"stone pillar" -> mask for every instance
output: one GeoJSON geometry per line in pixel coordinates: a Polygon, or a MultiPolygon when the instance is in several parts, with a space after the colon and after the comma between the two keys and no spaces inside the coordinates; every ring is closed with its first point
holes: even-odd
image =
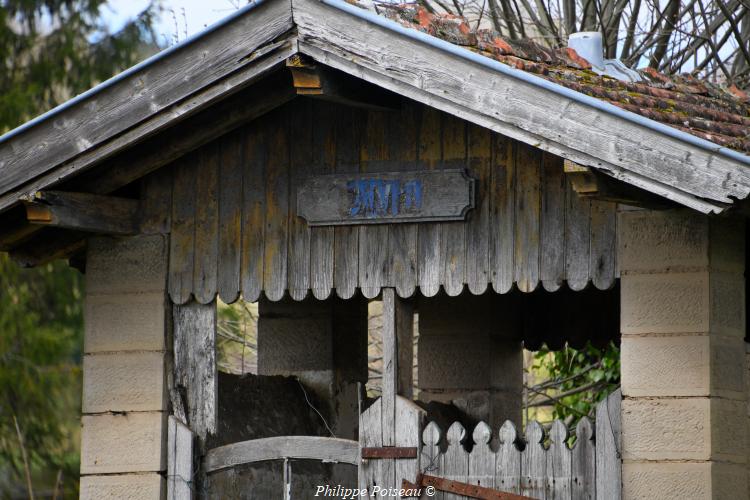
{"type": "Polygon", "coordinates": [[[367,380],[367,303],[361,296],[346,301],[334,298],[323,301],[312,299],[297,302],[290,299],[274,302],[262,298],[259,304],[258,335],[258,375],[277,375],[296,376],[321,400],[328,404],[327,413],[332,416],[331,426],[337,437],[357,439],[359,397],[357,391],[357,383],[365,384],[367,380]]]}
{"type": "Polygon", "coordinates": [[[521,423],[523,364],[519,309],[514,296],[489,294],[479,296],[466,294],[456,297],[440,296],[420,299],[419,307],[418,374],[419,400],[426,401],[452,402],[473,418],[484,420],[495,430],[506,420],[512,420],[519,427],[521,423]]]}
{"type": "Polygon", "coordinates": [[[619,214],[619,258],[621,271],[622,393],[623,499],[709,498],[720,499],[748,498],[747,465],[747,374],[744,368],[745,304],[745,238],[744,221],[724,218],[711,218],[688,211],[625,211],[619,214]]]}
{"type": "Polygon", "coordinates": [[[165,493],[166,449],[166,395],[165,370],[167,321],[166,306],[167,244],[163,235],[122,238],[93,238],[89,240],[86,267],[85,328],[83,375],[81,474],[80,498],[161,498],[165,493]]]}

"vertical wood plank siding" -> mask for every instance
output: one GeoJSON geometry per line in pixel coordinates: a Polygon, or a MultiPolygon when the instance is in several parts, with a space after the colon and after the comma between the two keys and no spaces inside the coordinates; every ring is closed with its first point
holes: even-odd
{"type": "Polygon", "coordinates": [[[183,304],[193,296],[200,303],[210,302],[217,294],[227,303],[241,297],[255,302],[263,292],[270,300],[278,300],[286,294],[299,301],[310,294],[321,300],[333,294],[350,299],[358,289],[368,298],[377,296],[384,286],[394,287],[401,298],[419,292],[433,297],[441,287],[452,297],[467,289],[478,295],[489,289],[506,294],[515,286],[525,293],[540,289],[555,291],[564,285],[578,291],[591,284],[600,289],[610,289],[616,277],[615,246],[615,204],[581,199],[573,192],[563,173],[562,159],[419,104],[406,102],[399,111],[362,110],[327,102],[298,99],[176,161],[168,171],[172,173],[171,237],[169,289],[174,303],[183,304]],[[367,173],[465,167],[477,181],[476,206],[463,222],[454,222],[309,228],[296,214],[295,188],[305,176],[327,173],[367,173]]]}

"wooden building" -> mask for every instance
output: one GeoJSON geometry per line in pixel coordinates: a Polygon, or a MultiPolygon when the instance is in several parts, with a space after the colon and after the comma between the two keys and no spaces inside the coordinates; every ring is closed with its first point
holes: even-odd
{"type": "Polygon", "coordinates": [[[82,427],[81,494],[82,498],[315,497],[315,485],[373,489],[436,486],[440,498],[488,498],[486,488],[538,498],[748,498],[748,389],[745,338],[745,200],[750,192],[750,109],[747,95],[689,78],[641,72],[619,80],[570,49],[551,50],[515,42],[414,6],[384,6],[377,13],[340,0],[258,0],[205,32],[158,55],[0,138],[0,248],[28,267],[63,258],[86,274],[84,385],[82,427]],[[220,412],[221,384],[215,361],[216,300],[259,302],[259,375],[293,375],[326,409],[326,431],[283,431],[231,440],[224,427],[269,411],[269,400],[246,398],[233,415],[220,412]],[[557,422],[547,434],[533,422],[521,433],[521,350],[613,341],[622,343],[622,388],[599,407],[595,426],[584,418],[571,450],[564,425],[557,422]],[[366,303],[379,297],[385,306],[383,395],[367,407],[361,390],[367,376],[366,303]],[[412,314],[419,310],[419,399],[458,406],[481,423],[467,430],[459,422],[441,430],[412,398],[412,314]]]}

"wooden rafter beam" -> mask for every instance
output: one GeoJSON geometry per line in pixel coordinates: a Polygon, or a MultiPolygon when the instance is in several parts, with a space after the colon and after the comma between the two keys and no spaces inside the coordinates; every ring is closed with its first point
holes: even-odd
{"type": "Polygon", "coordinates": [[[594,169],[581,165],[569,160],[564,161],[564,171],[574,191],[581,197],[614,202],[635,206],[654,209],[664,209],[675,206],[674,202],[608,176],[594,169]]]}
{"type": "Polygon", "coordinates": [[[398,109],[400,105],[400,99],[396,94],[346,74],[318,64],[310,58],[300,54],[296,54],[287,59],[286,64],[292,75],[294,87],[298,95],[322,99],[356,107],[380,110],[391,110],[398,109]]]}
{"type": "Polygon", "coordinates": [[[139,204],[138,200],[85,193],[79,193],[55,191],[38,192],[24,200],[27,219],[30,224],[49,227],[54,227],[92,233],[119,235],[135,234],[139,232],[139,204]]]}
{"type": "Polygon", "coordinates": [[[12,249],[9,253],[11,258],[23,267],[34,267],[46,264],[55,260],[72,257],[84,250],[86,245],[86,233],[51,227],[37,233],[30,239],[21,245],[12,249]]]}

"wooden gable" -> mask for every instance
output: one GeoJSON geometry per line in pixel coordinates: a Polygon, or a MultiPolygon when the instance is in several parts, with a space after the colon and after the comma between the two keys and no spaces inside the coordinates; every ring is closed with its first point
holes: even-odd
{"type": "Polygon", "coordinates": [[[424,296],[434,296],[441,288],[452,297],[467,289],[475,295],[490,290],[505,294],[515,287],[527,293],[541,287],[552,292],[566,285],[579,291],[591,283],[600,290],[612,287],[616,277],[615,252],[615,203],[578,197],[565,177],[561,158],[407,99],[396,111],[370,110],[299,98],[185,156],[146,179],[150,198],[171,206],[166,226],[171,233],[169,289],[173,302],[184,303],[192,296],[204,304],[218,296],[227,303],[239,299],[256,302],[262,293],[271,300],[279,300],[287,293],[297,301],[311,294],[320,300],[334,294],[347,299],[359,289],[368,299],[378,295],[382,287],[395,287],[401,297],[411,296],[417,288],[424,296]],[[433,170],[463,168],[477,183],[475,205],[463,222],[398,223],[360,226],[310,226],[296,214],[295,191],[302,181],[313,174],[433,170]]]}

